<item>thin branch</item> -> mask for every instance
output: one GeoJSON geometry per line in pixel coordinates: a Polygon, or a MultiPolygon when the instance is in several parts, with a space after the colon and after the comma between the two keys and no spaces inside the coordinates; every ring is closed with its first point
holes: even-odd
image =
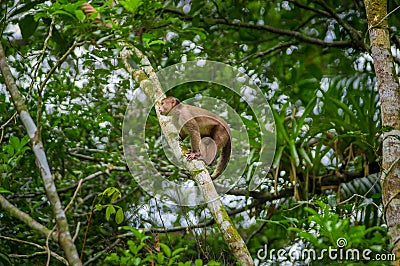
{"type": "Polygon", "coordinates": [[[264,56],[277,50],[278,50],[298,44],[298,42],[296,41],[292,41],[288,42],[280,43],[279,44],[264,51],[261,51],[254,54],[249,55],[240,60],[238,63],[242,63],[250,58],[256,58],[264,56]]]}
{"type": "MultiPolygon", "coordinates": [[[[44,250],[43,252],[38,252],[31,254],[22,255],[16,254],[9,254],[10,257],[21,258],[28,258],[33,257],[37,255],[44,255],[48,253],[47,250],[47,248],[32,242],[30,242],[23,240],[0,235],[0,238],[16,242],[33,246],[38,248],[44,250]]],[[[68,263],[66,259],[56,253],[51,251],[50,254],[52,256],[58,260],[62,262],[66,265],[68,265],[68,263]]]]}
{"type": "Polygon", "coordinates": [[[74,43],[64,54],[56,63],[50,70],[47,74],[44,80],[41,84],[39,90],[39,91],[43,91],[44,88],[51,76],[55,71],[66,59],[74,50],[76,47],[81,45],[85,42],[77,42],[75,41],[74,43]]]}
{"type": "Polygon", "coordinates": [[[335,10],[328,5],[325,0],[314,0],[314,2],[315,2],[321,6],[339,23],[349,34],[354,42],[358,47],[360,49],[364,51],[368,50],[363,39],[359,31],[358,31],[347,22],[340,17],[335,11],[335,10]]]}
{"type": "Polygon", "coordinates": [[[400,6],[398,6],[395,8],[385,16],[382,18],[380,22],[378,22],[378,26],[380,24],[388,17],[393,13],[399,9],[400,9],[400,6]]]}
{"type": "Polygon", "coordinates": [[[48,235],[46,239],[46,245],[47,261],[46,266],[49,266],[50,264],[52,250],[51,252],[49,245],[49,240],[50,236],[54,231],[55,233],[56,227],[57,226],[54,226],[50,233],[48,235]]]}
{"type": "Polygon", "coordinates": [[[4,124],[0,126],[0,130],[1,128],[3,130],[7,125],[7,124],[11,122],[13,118],[14,119],[16,117],[17,113],[16,111],[4,124]]]}
{"type": "Polygon", "coordinates": [[[75,234],[74,234],[72,239],[73,241],[74,243],[77,238],[80,230],[80,228],[81,222],[78,222],[75,230],[75,234]]]}
{"type": "MultiPolygon", "coordinates": [[[[83,184],[84,183],[93,179],[101,175],[110,173],[112,171],[128,171],[127,167],[125,166],[110,166],[104,171],[99,171],[92,174],[82,179],[81,179],[83,184]]],[[[35,192],[37,193],[23,194],[15,194],[10,197],[15,198],[30,198],[38,196],[43,195],[44,192],[35,192]]],[[[78,182],[70,186],[58,189],[57,188],[57,193],[64,193],[77,187],[80,181],[78,181],[78,182]]]]}
{"type": "MultiPolygon", "coordinates": [[[[325,47],[352,47],[352,41],[341,41],[327,42],[323,40],[316,38],[310,37],[299,32],[277,28],[271,26],[265,25],[252,24],[243,22],[234,22],[228,21],[224,19],[220,19],[200,18],[201,22],[207,23],[215,25],[216,24],[225,25],[235,27],[239,27],[265,31],[281,35],[287,36],[294,37],[304,42],[322,46],[325,47]]],[[[167,8],[163,10],[166,11],[164,12],[181,16],[183,19],[191,21],[193,20],[193,17],[187,15],[179,11],[172,9],[167,8]]]]}
{"type": "MultiPolygon", "coordinates": [[[[54,16],[51,21],[51,22],[48,35],[47,36],[44,41],[42,50],[41,50],[39,59],[38,60],[34,66],[33,72],[32,72],[33,74],[30,86],[29,87],[29,91],[31,91],[35,82],[35,78],[40,65],[43,60],[46,50],[48,43],[52,35],[52,33],[55,21],[55,20],[54,16]]],[[[41,94],[41,90],[39,90],[39,95],[41,94]]]]}
{"type": "Polygon", "coordinates": [[[329,16],[331,15],[327,12],[323,10],[322,10],[312,7],[296,2],[298,1],[291,0],[287,0],[291,3],[300,8],[311,11],[317,14],[319,14],[323,16],[329,16]]]}
{"type": "Polygon", "coordinates": [[[4,124],[0,126],[1,131],[0,142],[1,143],[4,136],[4,130],[8,123],[10,123],[12,120],[13,119],[16,117],[17,113],[16,111],[4,124]]]}
{"type": "Polygon", "coordinates": [[[101,161],[101,160],[92,156],[90,156],[82,154],[68,152],[69,155],[80,159],[91,161],[97,162],[101,161]]]}
{"type": "Polygon", "coordinates": [[[105,250],[98,252],[97,251],[97,255],[92,257],[83,264],[83,266],[85,266],[89,265],[101,257],[102,255],[106,253],[113,248],[118,245],[121,240],[122,239],[117,239],[112,245],[107,247],[105,250]]]}
{"type": "Polygon", "coordinates": [[[73,202],[75,199],[81,187],[83,180],[82,178],[81,180],[79,180],[78,184],[73,196],[72,197],[69,203],[64,210],[64,212],[68,212],[67,211],[70,207],[71,205],[72,207],[73,202]]]}
{"type": "Polygon", "coordinates": [[[93,214],[95,209],[95,202],[97,198],[97,195],[96,195],[93,200],[92,203],[90,215],[88,218],[87,222],[87,226],[86,229],[82,246],[80,258],[82,260],[84,253],[86,243],[89,229],[92,219],[93,214]]]}
{"type": "Polygon", "coordinates": [[[251,233],[247,239],[246,240],[246,245],[248,245],[248,244],[252,238],[260,233],[264,228],[267,223],[268,222],[262,222],[261,226],[252,232],[251,233]]]}

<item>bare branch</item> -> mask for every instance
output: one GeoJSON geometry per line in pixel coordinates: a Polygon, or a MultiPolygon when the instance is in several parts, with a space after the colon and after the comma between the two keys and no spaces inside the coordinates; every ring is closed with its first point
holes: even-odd
{"type": "Polygon", "coordinates": [[[277,45],[271,48],[264,51],[261,51],[251,55],[244,57],[241,61],[240,59],[239,63],[242,63],[250,58],[256,58],[264,56],[277,50],[283,49],[284,48],[292,46],[290,45],[295,45],[299,42],[293,41],[290,42],[280,43],[277,45]]]}
{"type": "Polygon", "coordinates": [[[317,9],[316,8],[305,5],[293,0],[289,0],[289,2],[300,8],[311,11],[317,14],[319,14],[323,16],[328,16],[329,18],[330,14],[329,13],[323,10],[317,9]]]}
{"type": "MultiPolygon", "coordinates": [[[[38,255],[44,255],[48,253],[47,250],[47,248],[32,242],[29,242],[24,240],[2,236],[0,234],[0,238],[16,242],[33,246],[46,251],[38,252],[36,252],[32,254],[27,254],[23,255],[17,254],[9,254],[10,257],[19,258],[29,258],[34,257],[38,255]]],[[[66,265],[68,265],[68,263],[66,259],[54,252],[50,252],[50,255],[62,262],[66,265]]]]}
{"type": "Polygon", "coordinates": [[[348,32],[354,42],[360,50],[364,51],[368,50],[367,49],[366,45],[360,33],[347,22],[340,17],[335,11],[335,10],[328,5],[325,1],[321,0],[315,0],[313,1],[320,5],[330,14],[331,18],[332,17],[348,32]]]}
{"type": "Polygon", "coordinates": [[[64,54],[56,63],[50,70],[47,74],[44,80],[41,84],[39,90],[40,91],[42,91],[47,83],[51,76],[60,65],[65,61],[68,56],[69,55],[73,52],[76,47],[81,45],[85,42],[77,42],[75,41],[74,43],[64,54]]]}
{"type": "MultiPolygon", "coordinates": [[[[230,26],[235,27],[239,27],[265,31],[280,35],[288,36],[293,37],[301,41],[308,43],[319,45],[325,47],[352,47],[353,42],[349,41],[339,41],[327,42],[323,40],[316,38],[310,37],[299,32],[277,28],[271,26],[265,25],[252,24],[243,22],[234,22],[228,21],[224,19],[218,19],[200,18],[200,21],[211,24],[217,24],[230,26]]],[[[171,9],[165,8],[167,9],[163,9],[166,13],[170,13],[178,15],[182,17],[183,19],[191,21],[193,20],[193,17],[187,15],[177,10],[171,9]]]]}

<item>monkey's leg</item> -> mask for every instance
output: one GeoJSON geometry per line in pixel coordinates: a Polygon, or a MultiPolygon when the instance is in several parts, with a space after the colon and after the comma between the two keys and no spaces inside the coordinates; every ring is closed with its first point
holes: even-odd
{"type": "Polygon", "coordinates": [[[219,161],[211,177],[213,180],[217,177],[222,173],[225,168],[230,157],[231,151],[231,139],[230,135],[223,126],[217,130],[215,130],[213,138],[217,146],[217,150],[222,149],[219,161]]]}

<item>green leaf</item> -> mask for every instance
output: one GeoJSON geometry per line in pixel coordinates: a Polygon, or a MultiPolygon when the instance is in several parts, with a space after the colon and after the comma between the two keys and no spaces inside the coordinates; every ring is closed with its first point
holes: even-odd
{"type": "Polygon", "coordinates": [[[275,154],[275,156],[273,164],[273,168],[275,168],[275,170],[278,166],[280,162],[284,148],[286,147],[284,146],[280,146],[275,154]]]}
{"type": "Polygon", "coordinates": [[[20,147],[20,141],[18,137],[12,136],[10,139],[10,143],[17,151],[20,147]]]}
{"type": "Polygon", "coordinates": [[[165,258],[164,254],[161,252],[160,251],[157,255],[157,263],[160,264],[164,264],[165,258]]]}
{"type": "Polygon", "coordinates": [[[58,15],[56,14],[60,15],[64,15],[69,17],[75,19],[75,16],[74,16],[70,13],[63,10],[55,10],[57,11],[53,12],[53,15],[58,15]]]}
{"type": "Polygon", "coordinates": [[[163,252],[167,257],[171,257],[171,249],[166,245],[162,243],[159,243],[160,246],[163,252]]]}
{"type": "Polygon", "coordinates": [[[134,15],[136,14],[136,10],[143,4],[143,1],[139,0],[120,0],[119,2],[126,10],[134,15]]]}
{"type": "Polygon", "coordinates": [[[164,44],[166,43],[164,41],[160,40],[156,40],[154,41],[150,41],[148,44],[148,46],[159,44],[165,45],[164,44]]]}
{"type": "Polygon", "coordinates": [[[14,193],[8,190],[1,187],[0,188],[0,194],[14,194],[14,193]]]}
{"type": "Polygon", "coordinates": [[[123,208],[119,208],[116,213],[116,215],[115,219],[117,224],[119,224],[123,222],[124,218],[124,213],[122,209],[123,208]]]}
{"type": "Polygon", "coordinates": [[[31,36],[33,35],[38,25],[37,20],[36,22],[33,15],[27,15],[20,20],[19,20],[18,24],[21,31],[22,36],[24,40],[26,40],[31,36]]]}
{"type": "Polygon", "coordinates": [[[187,248],[178,248],[176,249],[172,252],[172,256],[176,256],[178,254],[183,252],[187,250],[187,248]]]}
{"type": "Polygon", "coordinates": [[[106,219],[107,221],[110,220],[111,214],[114,214],[116,212],[114,206],[110,205],[108,207],[107,205],[106,212],[106,219]]]}
{"type": "Polygon", "coordinates": [[[303,147],[300,147],[298,150],[303,159],[304,159],[309,166],[313,167],[313,164],[311,160],[310,159],[310,158],[306,152],[303,147]]]}
{"type": "Polygon", "coordinates": [[[299,166],[300,162],[300,161],[297,151],[295,144],[295,142],[292,138],[289,142],[289,146],[291,155],[291,159],[294,160],[296,166],[299,166]]]}
{"type": "Polygon", "coordinates": [[[80,22],[82,22],[86,19],[86,15],[85,14],[82,10],[78,9],[79,10],[75,10],[75,13],[74,11],[76,17],[77,17],[80,22]]]}

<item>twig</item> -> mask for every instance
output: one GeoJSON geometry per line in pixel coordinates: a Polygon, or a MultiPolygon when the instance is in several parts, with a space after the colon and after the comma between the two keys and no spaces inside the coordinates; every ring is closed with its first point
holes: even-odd
{"type": "Polygon", "coordinates": [[[289,41],[291,42],[279,43],[279,44],[264,51],[258,52],[254,54],[249,55],[245,57],[237,63],[242,63],[248,59],[250,58],[254,58],[261,57],[268,54],[280,49],[288,47],[292,45],[294,45],[298,43],[298,41],[289,41]]]}
{"type": "Polygon", "coordinates": [[[80,179],[77,185],[77,187],[75,191],[73,196],[68,204],[65,209],[64,212],[68,212],[67,211],[72,204],[77,195],[79,190],[80,190],[83,180],[84,179],[80,179]]]}
{"type": "Polygon", "coordinates": [[[75,242],[75,241],[78,236],[80,228],[81,222],[78,222],[76,227],[74,237],[73,235],[72,241],[75,242]]]}
{"type": "MultiPolygon", "coordinates": [[[[16,242],[29,245],[34,246],[45,251],[41,252],[37,252],[32,254],[21,255],[17,254],[9,254],[10,257],[14,257],[27,258],[32,257],[38,255],[43,255],[48,253],[47,248],[32,242],[30,242],[23,240],[0,235],[0,238],[16,242]]],[[[50,253],[53,257],[62,262],[66,265],[68,265],[68,263],[66,259],[56,253],[51,251],[50,253]]]]}
{"type": "Polygon", "coordinates": [[[50,264],[50,256],[52,252],[50,249],[49,244],[49,239],[52,234],[55,230],[56,226],[54,226],[52,230],[50,232],[46,238],[46,245],[47,261],[46,266],[49,266],[50,264]]]}
{"type": "MultiPolygon", "coordinates": [[[[293,37],[304,42],[319,45],[326,47],[352,47],[352,41],[341,41],[327,42],[323,40],[316,38],[310,37],[301,33],[296,31],[288,30],[277,28],[267,25],[252,24],[243,22],[234,22],[228,21],[221,19],[200,18],[200,21],[205,23],[226,25],[229,26],[247,28],[257,30],[261,30],[273,33],[275,34],[288,36],[293,37]]],[[[193,20],[194,18],[183,13],[179,11],[172,9],[165,8],[164,10],[166,13],[170,13],[178,15],[189,21],[193,20]]]]}
{"type": "Polygon", "coordinates": [[[89,265],[100,257],[105,253],[107,252],[116,246],[121,240],[122,239],[117,239],[112,245],[107,247],[106,249],[102,251],[97,253],[97,255],[91,258],[82,265],[85,266],[89,265]]]}
{"type": "MultiPolygon", "coordinates": [[[[49,32],[43,44],[43,47],[41,51],[41,54],[37,62],[34,66],[33,74],[30,86],[29,87],[29,91],[31,91],[35,82],[35,78],[40,65],[43,60],[46,49],[49,41],[52,35],[52,33],[55,21],[55,20],[54,16],[51,21],[49,32]]],[[[39,91],[39,96],[41,93],[41,91],[39,91]]]]}
{"type": "Polygon", "coordinates": [[[79,42],[75,41],[74,43],[64,54],[56,63],[47,74],[44,80],[41,84],[39,89],[40,93],[44,88],[51,76],[55,71],[66,59],[73,51],[76,47],[81,45],[85,42],[79,42]]]}
{"type": "Polygon", "coordinates": [[[330,7],[324,0],[315,0],[313,1],[320,5],[331,15],[332,19],[333,18],[347,31],[353,40],[356,45],[362,50],[367,50],[366,47],[364,40],[359,32],[354,28],[347,22],[340,17],[335,11],[335,10],[330,7]]]}
{"type": "Polygon", "coordinates": [[[97,194],[93,199],[92,204],[90,215],[88,219],[86,230],[85,232],[84,239],[81,251],[80,260],[82,260],[84,252],[86,242],[89,229],[91,222],[95,207],[95,202],[97,198],[97,194]]]}
{"type": "Polygon", "coordinates": [[[4,136],[4,130],[7,124],[11,122],[12,119],[16,117],[17,113],[16,111],[4,124],[0,126],[1,131],[0,142],[1,143],[4,136]]]}

